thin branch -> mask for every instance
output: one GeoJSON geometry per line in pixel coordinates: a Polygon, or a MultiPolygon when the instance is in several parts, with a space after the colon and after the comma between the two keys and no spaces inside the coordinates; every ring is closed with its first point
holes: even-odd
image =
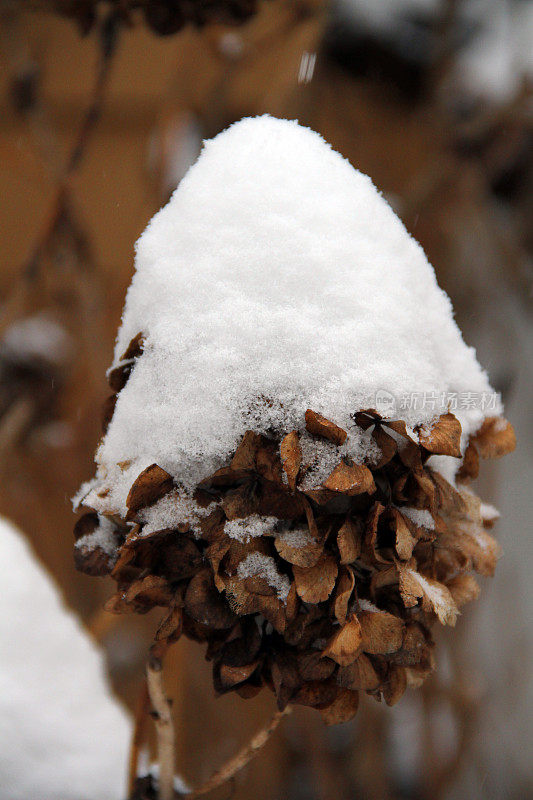
{"type": "Polygon", "coordinates": [[[146,732],[148,715],[150,700],[147,682],[144,678],[137,702],[134,722],[134,726],[130,748],[128,772],[128,797],[133,796],[136,781],[139,769],[139,759],[141,750],[146,740],[146,732]]]}
{"type": "Polygon", "coordinates": [[[91,100],[70,152],[64,171],[57,188],[56,193],[41,233],[33,249],[25,269],[26,276],[30,279],[35,278],[38,273],[40,264],[53,237],[60,223],[69,200],[71,179],[82,161],[97,123],[101,115],[113,55],[116,49],[118,30],[118,18],[115,14],[111,14],[103,20],[100,30],[99,60],[95,82],[91,100]]]}
{"type": "Polygon", "coordinates": [[[162,677],[162,661],[152,653],[147,666],[147,686],[152,707],[156,730],[159,771],[159,800],[174,800],[174,731],[170,703],[164,692],[162,677]]]}
{"type": "Polygon", "coordinates": [[[187,798],[196,798],[206,794],[233,779],[235,775],[247,765],[264,746],[278,726],[282,718],[293,711],[291,707],[287,706],[284,711],[280,711],[276,712],[266,727],[257,732],[247,745],[246,745],[231,759],[221,768],[214,773],[205,783],[187,795],[187,798]]]}
{"type": "Polygon", "coordinates": [[[41,231],[36,240],[22,271],[22,282],[17,282],[10,296],[4,305],[0,330],[0,335],[16,319],[28,298],[31,284],[38,278],[41,265],[66,214],[68,214],[71,195],[71,182],[82,161],[102,111],[113,55],[116,50],[118,36],[119,16],[112,11],[102,22],[99,31],[99,60],[96,78],[90,103],[71,149],[58,183],[41,231]]]}

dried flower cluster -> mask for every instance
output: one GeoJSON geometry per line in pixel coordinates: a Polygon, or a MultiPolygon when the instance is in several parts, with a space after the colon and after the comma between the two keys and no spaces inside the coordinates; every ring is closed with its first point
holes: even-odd
{"type": "MultiPolygon", "coordinates": [[[[256,12],[259,0],[127,0],[119,3],[111,1],[107,4],[118,14],[128,18],[129,12],[140,9],[149,28],[158,35],[171,35],[176,33],[189,23],[199,27],[209,24],[218,23],[232,25],[243,23],[256,12]]],[[[83,33],[87,33],[94,27],[97,17],[98,0],[42,0],[42,7],[50,7],[56,12],[74,19],[79,25],[83,33]]]]}
{"type": "MultiPolygon", "coordinates": [[[[344,455],[319,487],[307,488],[300,432],[267,436],[247,431],[229,463],[201,481],[192,497],[186,498],[174,478],[154,463],[139,475],[128,492],[126,517],[105,518],[113,547],[102,547],[102,516],[90,511],[77,522],[76,566],[89,574],[111,574],[119,588],[106,607],[113,612],[145,612],[159,605],[167,609],[155,637],[162,647],[182,634],[207,645],[207,658],[213,662],[214,685],[218,694],[234,690],[242,697],[252,697],[265,685],[274,690],[280,710],[290,702],[318,708],[328,724],[344,721],[356,714],[359,690],[394,705],[408,686],[419,686],[433,668],[432,623],[455,624],[459,607],[478,596],[479,587],[472,573],[493,574],[499,547],[487,531],[495,517],[467,486],[478,473],[479,457],[497,457],[515,448],[513,427],[501,418],[489,418],[468,444],[455,488],[426,463],[432,454],[460,458],[461,425],[451,412],[441,415],[431,428],[409,431],[403,421],[383,419],[374,409],[353,413],[353,423],[371,436],[382,455],[374,463],[356,464],[344,455]]],[[[349,433],[310,409],[305,416],[306,434],[342,447],[349,433]]],[[[142,352],[142,335],[136,336],[108,380],[116,393],[125,385],[135,358],[142,352]]],[[[108,422],[115,399],[111,399],[104,415],[108,422]]]]}

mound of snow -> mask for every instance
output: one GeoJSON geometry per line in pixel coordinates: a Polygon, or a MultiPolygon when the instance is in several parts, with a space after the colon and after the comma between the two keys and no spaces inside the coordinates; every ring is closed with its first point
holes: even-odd
{"type": "MultiPolygon", "coordinates": [[[[364,455],[364,439],[350,421],[353,411],[376,405],[376,393],[385,392],[398,399],[409,394],[490,393],[490,385],[471,348],[466,346],[455,323],[449,299],[437,285],[434,271],[421,249],[367,176],[356,170],[316,133],[292,121],[264,117],[243,119],[204,145],[202,152],[165,207],[157,213],[137,243],[136,272],[129,290],[115,352],[115,366],[136,334],[144,333],[144,349],[119,397],[112,422],[98,452],[99,476],[114,487],[101,510],[124,512],[127,490],[141,469],[154,461],[188,486],[218,467],[236,446],[246,429],[288,431],[302,428],[305,410],[310,407],[350,431],[349,450],[353,457],[364,455]],[[120,462],[133,462],[129,470],[115,467],[120,462]]],[[[442,408],[420,404],[395,412],[412,426],[430,421],[442,408]]],[[[465,436],[478,428],[485,414],[478,406],[457,411],[465,436]]]]}
{"type": "Polygon", "coordinates": [[[66,610],[52,581],[37,561],[23,537],[9,522],[0,517],[0,560],[3,565],[2,582],[2,610],[0,624],[0,796],[9,800],[117,800],[125,796],[125,778],[131,726],[126,713],[112,696],[104,676],[103,658],[73,614],[66,610]]]}

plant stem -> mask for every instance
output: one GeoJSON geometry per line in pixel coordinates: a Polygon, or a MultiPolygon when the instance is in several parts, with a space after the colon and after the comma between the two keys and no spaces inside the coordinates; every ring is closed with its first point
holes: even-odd
{"type": "Polygon", "coordinates": [[[162,663],[161,659],[152,654],[147,665],[147,681],[148,691],[152,707],[156,730],[159,771],[159,800],[173,800],[174,796],[174,731],[170,703],[164,692],[162,677],[162,663]]]}

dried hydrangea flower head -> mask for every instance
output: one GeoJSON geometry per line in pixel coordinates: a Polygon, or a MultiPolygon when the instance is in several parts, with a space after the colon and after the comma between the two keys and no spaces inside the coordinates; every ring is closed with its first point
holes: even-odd
{"type": "Polygon", "coordinates": [[[275,692],[280,709],[294,702],[318,708],[328,723],[344,721],[355,714],[360,690],[394,704],[408,685],[418,686],[433,668],[432,624],[455,624],[459,607],[479,593],[473,573],[492,574],[499,546],[487,531],[495,515],[472,493],[468,482],[477,475],[479,457],[496,457],[514,448],[514,435],[472,349],[465,346],[449,305],[423,252],[370,182],[314,133],[292,122],[265,117],[243,120],[210,141],[165,208],[156,215],[137,244],[136,273],[129,291],[109,381],[114,393],[105,409],[106,433],[97,453],[97,477],[79,491],[78,503],[90,511],[77,524],[77,567],[92,574],[111,574],[119,588],[107,607],[113,611],[165,609],[156,640],[167,643],[183,633],[206,644],[217,692],[237,691],[243,697],[254,696],[265,684],[275,692]]]}

